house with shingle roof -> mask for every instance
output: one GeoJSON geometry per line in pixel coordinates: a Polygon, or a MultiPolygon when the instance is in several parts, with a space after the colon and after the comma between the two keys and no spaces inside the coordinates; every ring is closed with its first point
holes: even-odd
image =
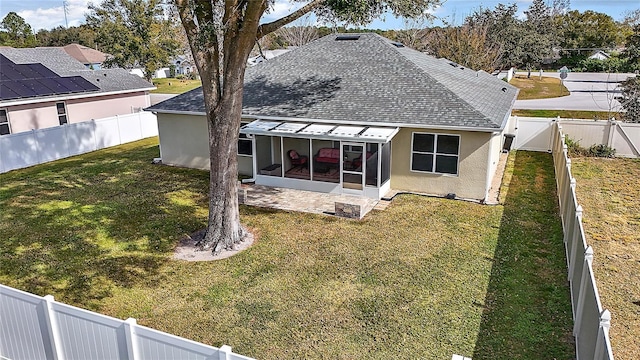
{"type": "Polygon", "coordinates": [[[107,60],[107,54],[91,48],[75,43],[61,47],[65,52],[83,64],[88,68],[95,70],[98,70],[102,68],[102,64],[107,60]]]}
{"type": "MultiPolygon", "coordinates": [[[[349,193],[379,199],[391,189],[439,195],[454,194],[458,197],[482,200],[486,198],[497,166],[512,108],[518,93],[518,89],[482,71],[473,70],[444,59],[439,59],[414,50],[375,34],[332,34],[246,70],[243,103],[243,120],[238,147],[239,173],[253,177],[256,184],[332,193],[349,193]]],[[[162,162],[166,164],[208,169],[207,125],[202,90],[196,89],[147,108],[158,115],[162,162]]]]}
{"type": "Polygon", "coordinates": [[[111,69],[91,70],[59,48],[19,48],[2,47],[0,51],[0,135],[4,135],[103,118],[137,112],[150,105],[149,91],[155,88],[152,84],[122,69],[111,69]]]}

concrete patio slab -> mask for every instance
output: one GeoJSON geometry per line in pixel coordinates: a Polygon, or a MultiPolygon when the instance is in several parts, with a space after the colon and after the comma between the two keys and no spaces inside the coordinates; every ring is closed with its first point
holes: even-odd
{"type": "Polygon", "coordinates": [[[333,194],[265,186],[250,184],[242,184],[240,191],[246,191],[245,205],[277,209],[291,211],[305,212],[319,214],[334,215],[336,202],[360,205],[364,216],[375,207],[379,201],[354,195],[333,194]]]}

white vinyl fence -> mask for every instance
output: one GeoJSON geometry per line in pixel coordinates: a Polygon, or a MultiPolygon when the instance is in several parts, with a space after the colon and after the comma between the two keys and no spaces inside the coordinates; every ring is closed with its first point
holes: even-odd
{"type": "Polygon", "coordinates": [[[571,161],[568,157],[563,131],[564,127],[556,122],[552,124],[552,134],[551,147],[554,161],[561,217],[564,233],[564,241],[565,245],[573,313],[574,325],[573,333],[576,340],[576,354],[578,360],[591,359],[613,360],[613,355],[609,335],[609,331],[611,316],[609,311],[602,308],[592,267],[593,255],[593,249],[587,245],[582,220],[582,207],[578,204],[575,191],[576,187],[576,181],[571,174],[571,161]]]}
{"type": "Polygon", "coordinates": [[[579,142],[580,146],[587,148],[593,145],[604,144],[616,150],[616,156],[640,158],[640,124],[618,122],[614,120],[595,121],[591,120],[579,120],[555,118],[542,118],[516,117],[512,123],[515,123],[515,136],[513,149],[551,152],[554,135],[554,124],[558,123],[562,126],[564,134],[573,140],[579,142]]]}
{"type": "Polygon", "coordinates": [[[136,324],[135,319],[130,318],[124,321],[57,302],[49,295],[42,297],[8,287],[0,284],[0,359],[18,360],[23,359],[86,360],[90,359],[135,360],[149,359],[160,360],[178,359],[193,360],[251,360],[251,358],[233,353],[230,347],[225,345],[220,348],[216,348],[145,327],[136,324]]]}
{"type": "Polygon", "coordinates": [[[60,159],[158,135],[157,120],[155,115],[149,112],[138,112],[136,113],[41,129],[7,135],[0,136],[0,173],[27,167],[60,159]]]}

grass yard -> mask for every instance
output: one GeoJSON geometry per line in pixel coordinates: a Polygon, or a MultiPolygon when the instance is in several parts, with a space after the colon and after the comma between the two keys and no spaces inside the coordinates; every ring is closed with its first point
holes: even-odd
{"type": "Polygon", "coordinates": [[[513,116],[530,117],[535,117],[554,118],[560,116],[561,118],[572,119],[606,120],[612,117],[619,118],[619,114],[617,113],[594,111],[566,110],[537,110],[515,109],[511,111],[513,116]]]}
{"type": "Polygon", "coordinates": [[[529,79],[525,76],[519,75],[513,78],[510,83],[520,89],[517,99],[519,100],[538,99],[553,98],[565,96],[568,96],[570,93],[566,87],[562,85],[560,79],[548,77],[542,77],[542,79],[538,76],[532,75],[529,79]]]}
{"type": "Polygon", "coordinates": [[[163,78],[159,79],[153,79],[152,82],[158,88],[150,92],[152,93],[167,94],[180,94],[194,89],[201,86],[201,81],[199,80],[180,79],[170,78],[163,78]]]}
{"type": "Polygon", "coordinates": [[[242,221],[258,235],[252,248],[230,258],[214,262],[192,263],[169,259],[178,238],[206,226],[207,172],[151,164],[151,159],[158,156],[157,139],[150,139],[0,175],[0,283],[42,295],[52,294],[59,300],[120,318],[135,317],[141,324],[216,346],[230,344],[236,352],[261,359],[304,358],[362,359],[377,358],[415,358],[450,359],[453,353],[480,359],[529,359],[536,358],[574,359],[571,333],[571,315],[560,223],[557,215],[551,155],[541,153],[513,152],[508,169],[509,187],[503,190],[505,206],[488,206],[465,202],[408,195],[398,196],[385,211],[373,211],[362,221],[241,206],[242,221]]]}
{"type": "Polygon", "coordinates": [[[577,194],[579,203],[584,207],[583,221],[588,243],[594,250],[594,271],[603,307],[613,312],[610,333],[615,357],[619,359],[640,359],[640,187],[638,183],[640,176],[640,160],[631,159],[572,158],[572,172],[577,181],[577,194]]]}

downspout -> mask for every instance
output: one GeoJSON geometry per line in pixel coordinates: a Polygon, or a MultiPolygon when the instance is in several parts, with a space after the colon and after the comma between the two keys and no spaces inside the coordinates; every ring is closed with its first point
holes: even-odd
{"type": "Polygon", "coordinates": [[[491,138],[489,144],[489,149],[488,153],[486,170],[487,172],[486,174],[485,193],[483,201],[485,204],[488,200],[492,181],[495,174],[495,170],[492,177],[492,170],[491,172],[492,164],[492,160],[494,155],[493,152],[493,142],[495,137],[500,135],[502,133],[492,133],[491,138]]]}

